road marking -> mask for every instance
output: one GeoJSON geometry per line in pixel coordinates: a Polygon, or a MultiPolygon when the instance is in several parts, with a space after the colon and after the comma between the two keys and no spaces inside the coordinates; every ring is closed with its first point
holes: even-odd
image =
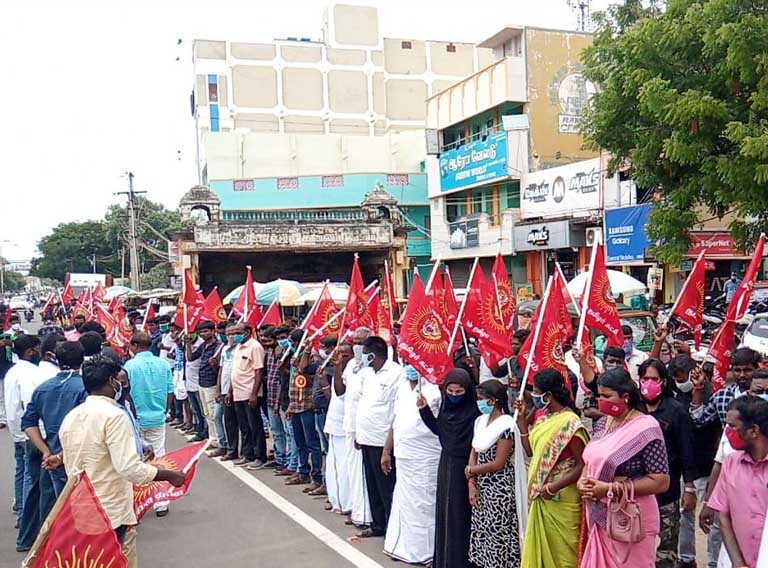
{"type": "Polygon", "coordinates": [[[255,477],[242,468],[233,466],[231,461],[223,462],[216,460],[211,460],[219,465],[246,484],[250,488],[259,494],[274,506],[318,539],[324,544],[359,568],[384,568],[384,567],[340,537],[255,477]]]}

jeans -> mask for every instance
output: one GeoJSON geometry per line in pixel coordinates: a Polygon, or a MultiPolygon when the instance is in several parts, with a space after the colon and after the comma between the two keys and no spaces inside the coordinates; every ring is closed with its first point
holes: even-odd
{"type": "Polygon", "coordinates": [[[25,450],[26,442],[14,442],[15,473],[14,476],[14,497],[13,512],[17,515],[17,519],[20,524],[21,518],[23,509],[26,472],[25,463],[25,450]]]}
{"type": "Polygon", "coordinates": [[[327,414],[327,409],[319,409],[315,411],[315,429],[319,439],[322,453],[323,455],[327,455],[328,451],[328,440],[324,430],[327,414]]]}
{"type": "Polygon", "coordinates": [[[175,420],[184,420],[183,411],[183,401],[179,400],[174,397],[171,407],[171,417],[175,420]]]}
{"type": "Polygon", "coordinates": [[[216,386],[212,387],[201,387],[199,394],[202,412],[206,422],[206,430],[209,436],[218,440],[220,436],[216,428],[215,417],[215,396],[216,386]]]}
{"type": "Polygon", "coordinates": [[[196,433],[199,438],[204,439],[208,438],[208,426],[202,409],[199,392],[195,391],[196,392],[188,392],[188,399],[190,403],[192,411],[194,424],[196,433]]]}
{"type": "Polygon", "coordinates": [[[223,403],[215,403],[214,406],[213,416],[217,435],[218,444],[221,449],[229,449],[229,447],[226,429],[224,423],[225,408],[223,403]]]}
{"type": "Polygon", "coordinates": [[[298,454],[294,434],[294,430],[292,420],[286,417],[286,411],[281,408],[280,413],[287,439],[286,450],[286,460],[287,458],[286,468],[294,472],[298,472],[299,464],[298,454]]]}
{"type": "MultiPolygon", "coordinates": [[[[695,538],[697,523],[697,514],[694,512],[682,512],[680,523],[679,546],[679,558],[681,562],[688,562],[696,560],[696,545],[695,538]]],[[[719,519],[717,514],[715,514],[715,519],[707,539],[707,564],[708,568],[716,568],[719,553],[722,543],[719,527],[719,519]]],[[[695,479],[694,484],[696,490],[697,498],[700,503],[704,500],[707,485],[709,478],[706,477],[695,479]]]]}
{"type": "MultiPolygon", "coordinates": [[[[164,423],[162,426],[151,428],[143,428],[140,430],[140,434],[143,440],[152,446],[156,458],[164,456],[166,452],[165,443],[166,445],[166,428],[164,423]]],[[[167,510],[169,502],[164,500],[163,502],[155,502],[154,507],[155,511],[167,510]]]]}
{"type": "Polygon", "coordinates": [[[259,460],[266,461],[267,455],[266,440],[260,407],[252,408],[247,401],[237,401],[234,403],[238,426],[243,437],[242,456],[250,461],[259,460]]]}
{"type": "Polygon", "coordinates": [[[322,454],[320,448],[320,443],[315,427],[314,412],[310,410],[297,414],[292,414],[291,419],[294,430],[294,436],[299,457],[299,466],[298,473],[301,475],[311,475],[312,481],[318,483],[322,483],[322,454]]]}
{"type": "Polygon", "coordinates": [[[274,408],[269,408],[268,413],[270,429],[273,441],[274,448],[275,462],[279,469],[285,468],[288,462],[288,457],[286,444],[287,440],[286,432],[284,427],[282,418],[278,412],[275,412],[274,408]]]}
{"type": "Polygon", "coordinates": [[[25,465],[28,476],[29,486],[25,488],[26,496],[24,501],[19,533],[17,540],[17,549],[28,550],[34,542],[38,534],[40,527],[56,501],[56,493],[52,482],[52,478],[47,471],[42,470],[42,455],[32,442],[27,441],[25,451],[25,465]]]}
{"type": "Polygon", "coordinates": [[[231,403],[227,405],[223,405],[223,410],[224,416],[223,421],[226,435],[228,455],[240,456],[240,438],[241,440],[234,403],[231,403]]]}

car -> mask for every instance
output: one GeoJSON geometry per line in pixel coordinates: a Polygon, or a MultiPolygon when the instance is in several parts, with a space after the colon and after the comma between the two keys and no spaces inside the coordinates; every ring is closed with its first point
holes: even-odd
{"type": "Polygon", "coordinates": [[[768,356],[768,313],[758,313],[753,318],[751,322],[744,332],[740,346],[743,347],[748,347],[756,351],[764,356],[768,356]]]}
{"type": "Polygon", "coordinates": [[[14,311],[19,310],[25,310],[32,307],[32,305],[25,296],[15,296],[10,299],[9,303],[10,309],[14,311]]]}

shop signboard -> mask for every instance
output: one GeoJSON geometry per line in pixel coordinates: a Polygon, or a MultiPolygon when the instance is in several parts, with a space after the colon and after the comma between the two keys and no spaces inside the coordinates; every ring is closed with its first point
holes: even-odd
{"type": "Polygon", "coordinates": [[[605,225],[606,259],[607,264],[621,264],[644,261],[646,251],[653,243],[648,237],[645,230],[651,208],[650,204],[632,206],[606,210],[604,215],[605,225]]]}
{"type": "Polygon", "coordinates": [[[600,185],[600,158],[595,158],[558,167],[541,170],[523,175],[521,181],[521,219],[546,218],[567,216],[574,217],[586,217],[598,213],[602,209],[600,185]]]}
{"type": "Polygon", "coordinates": [[[440,157],[439,161],[441,192],[455,190],[507,177],[507,134],[504,130],[473,141],[459,147],[443,152],[440,157]]]}
{"type": "Polygon", "coordinates": [[[696,257],[704,250],[706,258],[721,258],[732,259],[749,258],[744,251],[737,247],[731,235],[725,232],[707,233],[696,233],[690,233],[690,247],[685,256],[696,257]]]}
{"type": "Polygon", "coordinates": [[[451,249],[458,249],[471,248],[479,246],[479,222],[477,218],[470,218],[457,221],[449,222],[450,243],[449,245],[451,249]]]}
{"type": "Polygon", "coordinates": [[[662,289],[663,281],[663,269],[656,267],[652,267],[648,269],[647,280],[647,286],[649,290],[653,290],[657,291],[662,289]]]}
{"type": "Polygon", "coordinates": [[[525,284],[521,285],[517,285],[515,295],[518,303],[533,300],[534,294],[533,288],[532,284],[525,284]]]}
{"type": "Polygon", "coordinates": [[[572,227],[568,220],[515,226],[513,230],[513,240],[515,250],[520,252],[566,248],[585,245],[585,230],[572,227]]]}

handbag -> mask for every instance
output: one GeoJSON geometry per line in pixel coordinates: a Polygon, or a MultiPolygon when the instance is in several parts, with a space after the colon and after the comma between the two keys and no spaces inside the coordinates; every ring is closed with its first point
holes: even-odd
{"type": "Polygon", "coordinates": [[[618,561],[622,563],[627,561],[631,547],[627,547],[626,553],[622,559],[613,549],[613,541],[617,542],[633,544],[641,541],[644,537],[641,512],[635,498],[635,490],[634,485],[629,479],[624,481],[611,483],[607,495],[607,514],[606,529],[611,542],[611,548],[618,561]]]}

